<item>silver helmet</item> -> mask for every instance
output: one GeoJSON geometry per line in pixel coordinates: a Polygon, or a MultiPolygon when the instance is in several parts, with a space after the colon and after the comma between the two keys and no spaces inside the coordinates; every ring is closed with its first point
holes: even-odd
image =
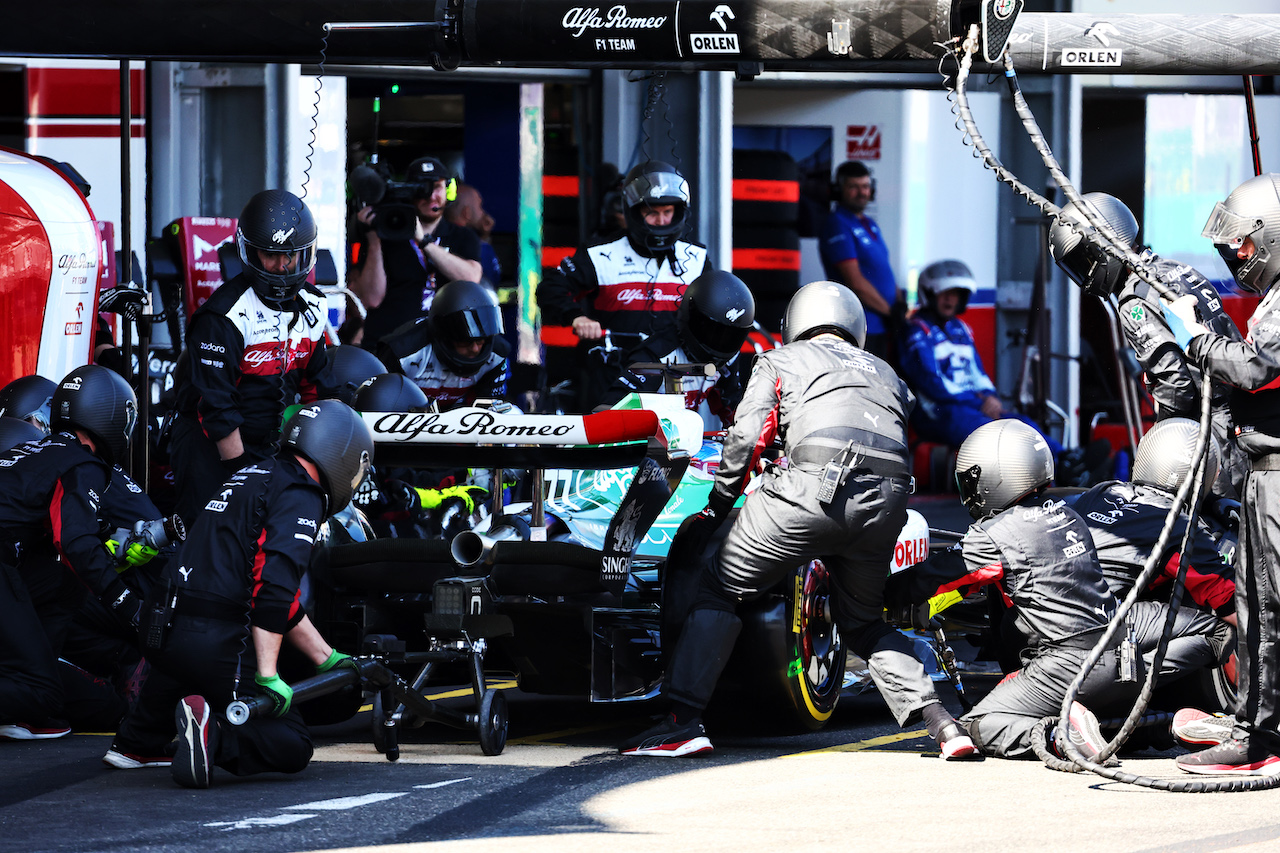
{"type": "Polygon", "coordinates": [[[970,268],[962,261],[951,259],[931,263],[922,270],[918,278],[920,302],[932,308],[938,295],[949,290],[960,290],[963,294],[956,313],[963,313],[971,296],[976,293],[977,285],[970,268]]]}
{"type": "MultiPolygon", "coordinates": [[[[1050,229],[1048,238],[1050,253],[1060,268],[1087,292],[1104,298],[1116,291],[1126,275],[1126,265],[1091,244],[1071,222],[1083,229],[1090,227],[1089,220],[1074,202],[1065,205],[1050,229]]],[[[1082,198],[1096,216],[1106,224],[1117,241],[1128,247],[1135,247],[1139,228],[1136,219],[1126,205],[1111,195],[1095,192],[1086,194],[1082,198]]]]}
{"type": "Polygon", "coordinates": [[[783,318],[782,335],[784,344],[813,337],[824,332],[833,333],[860,347],[864,347],[866,336],[866,321],[864,309],[853,291],[841,284],[829,281],[819,281],[804,285],[790,299],[783,318]]]}
{"type": "Polygon", "coordinates": [[[967,437],[959,449],[956,458],[956,479],[961,501],[974,519],[982,519],[1004,510],[1032,492],[1050,484],[1054,476],[1054,463],[1052,453],[1044,437],[1029,425],[1015,419],[1000,419],[980,426],[967,437]]]}
{"type": "Polygon", "coordinates": [[[1217,203],[1201,234],[1212,241],[1240,286],[1255,293],[1265,294],[1280,276],[1280,174],[1268,173],[1250,179],[1239,185],[1224,201],[1217,203]],[[1242,260],[1236,255],[1246,239],[1251,239],[1255,250],[1253,256],[1242,260]]]}
{"type": "MultiPolygon", "coordinates": [[[[1175,417],[1161,420],[1140,439],[1133,465],[1132,480],[1136,483],[1141,483],[1176,492],[1193,470],[1193,455],[1199,432],[1199,423],[1189,418],[1175,417]]],[[[1199,499],[1203,499],[1208,494],[1217,478],[1219,466],[1219,456],[1215,441],[1210,437],[1207,444],[1208,460],[1199,499]]]]}

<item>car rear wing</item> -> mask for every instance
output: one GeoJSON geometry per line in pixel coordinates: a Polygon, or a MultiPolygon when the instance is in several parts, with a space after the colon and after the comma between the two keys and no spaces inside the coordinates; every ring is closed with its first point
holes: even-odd
{"type": "Polygon", "coordinates": [[[657,415],[648,409],[612,410],[586,415],[507,414],[484,408],[466,407],[440,413],[365,412],[362,416],[373,432],[375,441],[375,463],[381,466],[443,468],[463,466],[477,468],[617,468],[638,466],[648,453],[651,441],[666,447],[668,442],[657,415]]]}

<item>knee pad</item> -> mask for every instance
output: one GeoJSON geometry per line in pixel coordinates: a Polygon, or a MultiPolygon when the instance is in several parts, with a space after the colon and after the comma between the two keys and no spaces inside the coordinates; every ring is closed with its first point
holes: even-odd
{"type": "Polygon", "coordinates": [[[1213,630],[1207,638],[1217,665],[1225,664],[1236,649],[1236,630],[1228,623],[1219,619],[1213,630]]]}

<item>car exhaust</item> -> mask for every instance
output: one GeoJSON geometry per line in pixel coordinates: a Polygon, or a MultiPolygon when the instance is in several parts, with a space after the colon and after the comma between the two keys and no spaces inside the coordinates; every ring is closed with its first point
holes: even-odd
{"type": "Polygon", "coordinates": [[[502,524],[485,533],[480,533],[470,530],[461,532],[452,539],[450,546],[450,553],[452,558],[460,567],[469,568],[480,566],[492,566],[494,562],[494,548],[498,542],[515,540],[520,541],[526,538],[520,529],[512,525],[502,524]]]}

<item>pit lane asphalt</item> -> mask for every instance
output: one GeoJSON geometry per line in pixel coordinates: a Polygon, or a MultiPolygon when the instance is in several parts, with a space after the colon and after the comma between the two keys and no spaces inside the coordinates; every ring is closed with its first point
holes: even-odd
{"type": "MultiPolygon", "coordinates": [[[[0,851],[159,851],[221,853],[351,850],[403,853],[441,848],[462,851],[655,851],[839,850],[950,851],[1026,850],[1123,851],[1275,850],[1280,842],[1280,793],[1189,795],[1150,791],[1090,776],[1055,773],[1034,762],[943,762],[921,727],[900,731],[877,694],[845,694],[828,727],[817,733],[785,734],[760,725],[748,707],[707,719],[716,750],[711,756],[677,760],[622,758],[613,751],[616,743],[649,724],[648,710],[522,695],[511,689],[511,736],[501,756],[484,757],[470,732],[429,725],[402,733],[402,758],[391,764],[371,747],[367,711],[346,723],[314,730],[318,751],[308,770],[293,776],[274,774],[238,779],[216,770],[209,791],[177,788],[166,769],[115,771],[99,761],[111,741],[109,734],[76,734],[53,742],[0,742],[0,851]]],[[[1151,777],[1184,778],[1171,761],[1182,749],[1123,755],[1124,769],[1151,777]]],[[[927,500],[917,504],[932,526],[964,529],[952,503],[927,500]]],[[[992,685],[971,677],[966,683],[974,700],[992,685]]],[[[949,708],[960,713],[953,691],[938,685],[949,708]]]]}
{"type": "MultiPolygon", "coordinates": [[[[277,853],[342,849],[403,853],[430,849],[524,851],[652,851],[664,845],[683,851],[864,849],[901,851],[1016,850],[1127,851],[1274,850],[1280,841],[1280,791],[1196,796],[1155,792],[1090,776],[1055,773],[1034,762],[943,762],[922,728],[900,731],[875,693],[844,696],[829,726],[818,733],[788,734],[764,731],[745,708],[707,721],[716,749],[711,756],[685,759],[623,758],[612,747],[650,721],[636,710],[524,695],[512,689],[510,741],[501,756],[483,757],[470,732],[429,725],[402,733],[402,758],[391,764],[370,746],[367,711],[341,725],[315,729],[317,755],[308,769],[294,776],[271,774],[239,779],[217,770],[209,791],[177,788],[166,769],[112,770],[99,761],[111,741],[108,734],[76,734],[52,742],[0,742],[0,851],[175,851],[277,853]]],[[[1124,755],[1125,770],[1159,777],[1182,777],[1171,761],[1181,750],[1124,755]]],[[[958,714],[954,693],[940,684],[946,704],[958,714]]]]}

